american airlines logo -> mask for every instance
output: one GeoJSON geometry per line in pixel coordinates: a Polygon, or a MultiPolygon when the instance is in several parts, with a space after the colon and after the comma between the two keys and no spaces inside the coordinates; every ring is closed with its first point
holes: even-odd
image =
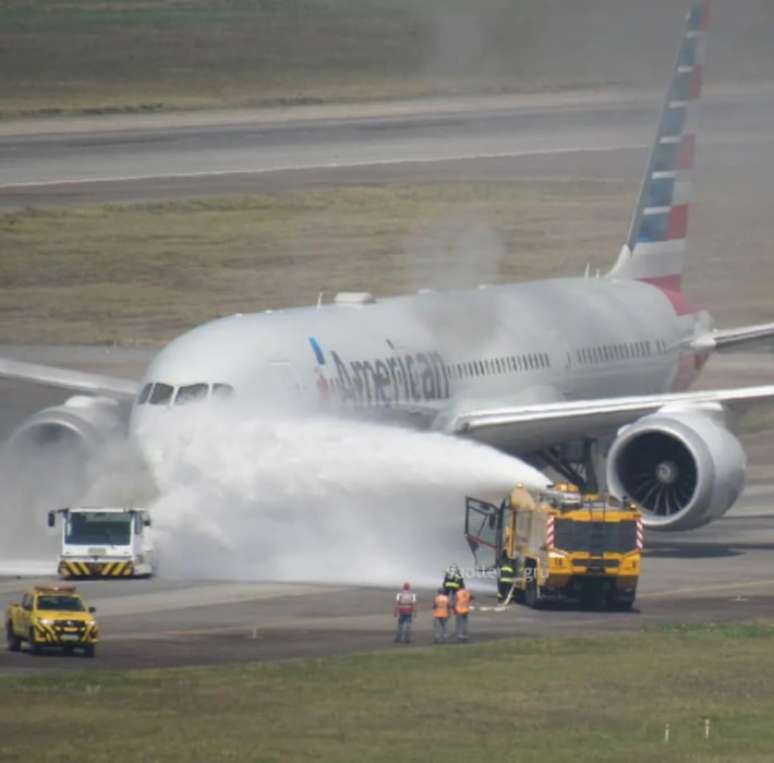
{"type": "Polygon", "coordinates": [[[359,405],[390,406],[399,403],[445,400],[450,398],[450,390],[448,372],[442,356],[437,352],[398,353],[379,358],[347,361],[334,351],[329,352],[333,367],[326,363],[326,358],[317,340],[310,336],[310,343],[318,364],[318,387],[322,398],[327,398],[332,392],[343,402],[349,402],[359,405]],[[335,367],[335,374],[330,373],[335,367]]]}

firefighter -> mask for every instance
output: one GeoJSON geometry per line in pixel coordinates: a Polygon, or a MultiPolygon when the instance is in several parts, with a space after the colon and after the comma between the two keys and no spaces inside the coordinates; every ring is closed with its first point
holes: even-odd
{"type": "Polygon", "coordinates": [[[499,602],[507,600],[515,581],[515,564],[504,551],[498,569],[498,589],[497,598],[499,602]]]}
{"type": "Polygon", "coordinates": [[[433,605],[433,643],[446,643],[448,636],[448,621],[450,613],[450,600],[443,588],[439,588],[435,597],[433,605]]]}
{"type": "Polygon", "coordinates": [[[411,627],[413,618],[416,613],[416,596],[411,589],[410,582],[405,582],[401,591],[397,593],[394,608],[394,615],[398,620],[395,638],[395,643],[410,643],[411,639],[411,627]]]}
{"type": "Polygon", "coordinates": [[[455,632],[457,640],[462,643],[469,641],[469,633],[468,620],[471,608],[470,605],[474,597],[463,585],[456,593],[454,606],[455,618],[455,632]]]}
{"type": "Polygon", "coordinates": [[[451,605],[453,606],[456,594],[460,589],[464,587],[464,579],[456,563],[448,567],[445,573],[443,584],[443,589],[447,596],[449,596],[451,605]]]}

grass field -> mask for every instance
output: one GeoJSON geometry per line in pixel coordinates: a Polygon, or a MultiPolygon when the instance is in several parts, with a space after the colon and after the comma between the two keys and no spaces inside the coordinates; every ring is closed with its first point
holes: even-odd
{"type": "Polygon", "coordinates": [[[447,763],[621,761],[767,761],[774,755],[774,701],[769,678],[774,668],[774,626],[769,624],[680,626],[578,637],[520,638],[467,647],[419,648],[312,660],[206,668],[0,678],[0,758],[4,761],[340,761],[443,761],[447,763]],[[704,739],[704,719],[710,719],[710,739],[704,739]],[[664,743],[665,723],[670,723],[670,743],[664,743]]]}
{"type": "Polygon", "coordinates": [[[606,268],[619,245],[630,197],[620,183],[599,181],[527,180],[511,183],[467,183],[314,189],[273,194],[173,202],[33,209],[0,214],[0,340],[15,343],[91,343],[158,344],[202,321],[224,314],[315,303],[321,290],[331,299],[336,290],[369,290],[380,296],[407,292],[423,287],[454,287],[583,272],[586,262],[606,268]]]}
{"type": "MultiPolygon", "coordinates": [[[[232,106],[262,106],[409,97],[440,93],[522,91],[607,85],[662,84],[673,54],[683,4],[668,0],[575,0],[480,0],[474,4],[461,0],[203,0],[6,0],[0,6],[0,117],[34,114],[137,112],[232,106]]],[[[768,38],[774,10],[766,0],[737,0],[732,4],[718,4],[712,54],[712,80],[770,79],[774,72],[774,58],[768,38]]]]}
{"type": "MultiPolygon", "coordinates": [[[[379,296],[409,293],[420,288],[461,287],[583,274],[587,264],[605,273],[619,252],[637,183],[598,179],[524,178],[507,182],[469,182],[316,188],[257,195],[131,204],[52,207],[0,212],[0,342],[17,343],[159,345],[198,323],[226,314],[316,303],[321,290],[329,301],[338,290],[368,290],[379,296]]],[[[705,183],[692,220],[691,248],[685,280],[691,297],[711,310],[721,326],[769,321],[774,262],[769,253],[766,191],[745,190],[730,197],[722,184],[705,183]],[[744,300],[727,298],[734,293],[745,294],[744,300]]]]}

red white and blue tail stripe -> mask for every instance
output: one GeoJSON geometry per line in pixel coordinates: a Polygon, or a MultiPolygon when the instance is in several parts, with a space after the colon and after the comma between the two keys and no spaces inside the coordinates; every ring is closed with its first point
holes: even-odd
{"type": "Polygon", "coordinates": [[[614,277],[647,281],[669,292],[680,294],[686,244],[689,204],[691,189],[690,173],[694,166],[695,134],[693,125],[697,103],[701,94],[703,61],[706,33],[709,21],[709,0],[694,3],[687,17],[687,27],[679,51],[667,97],[661,115],[657,137],[649,161],[627,240],[610,275],[614,277]]]}

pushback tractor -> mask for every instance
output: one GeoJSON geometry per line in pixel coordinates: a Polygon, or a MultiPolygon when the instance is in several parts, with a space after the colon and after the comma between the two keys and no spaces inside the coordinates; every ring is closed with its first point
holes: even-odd
{"type": "Polygon", "coordinates": [[[629,610],[634,604],[640,572],[644,534],[640,513],[635,504],[624,503],[609,495],[583,494],[572,484],[556,484],[543,489],[532,489],[519,485],[498,505],[471,496],[466,499],[465,535],[479,567],[498,570],[506,562],[513,571],[511,598],[537,609],[546,602],[561,601],[580,603],[583,607],[629,610]]]}
{"type": "Polygon", "coordinates": [[[81,578],[119,578],[150,577],[154,571],[154,552],[151,534],[151,520],[147,511],[139,508],[112,508],[80,507],[48,512],[48,526],[55,527],[58,515],[62,519],[61,544],[57,568],[59,576],[66,579],[81,578]]]}

